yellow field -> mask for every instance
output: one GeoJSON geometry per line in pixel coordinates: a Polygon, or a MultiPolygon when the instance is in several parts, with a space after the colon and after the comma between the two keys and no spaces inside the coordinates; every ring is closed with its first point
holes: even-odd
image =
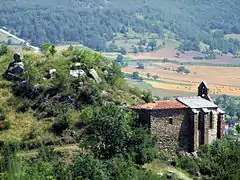
{"type": "Polygon", "coordinates": [[[177,73],[175,70],[179,67],[179,65],[168,63],[153,62],[149,65],[144,68],[146,69],[137,69],[134,67],[128,67],[121,69],[125,73],[132,73],[138,71],[142,77],[146,78],[146,74],[149,73],[153,76],[154,75],[158,75],[161,81],[162,80],[166,82],[158,82],[151,80],[153,79],[147,80],[143,80],[147,83],[150,84],[155,88],[159,88],[164,89],[181,91],[190,92],[197,92],[197,88],[201,81],[205,80],[208,84],[210,89],[211,94],[224,94],[236,96],[240,96],[240,68],[236,67],[226,67],[204,66],[184,66],[191,71],[189,75],[177,73]],[[163,70],[163,67],[167,68],[167,70],[163,70]],[[181,84],[187,84],[191,86],[183,85],[181,84]],[[174,82],[176,84],[170,84],[174,82]]]}

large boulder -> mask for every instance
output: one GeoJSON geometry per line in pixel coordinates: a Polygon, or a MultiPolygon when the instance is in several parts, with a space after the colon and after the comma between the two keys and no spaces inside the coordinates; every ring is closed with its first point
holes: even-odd
{"type": "Polygon", "coordinates": [[[90,68],[89,73],[94,79],[97,83],[100,83],[101,81],[101,79],[95,70],[96,69],[91,69],[90,68]]]}
{"type": "Polygon", "coordinates": [[[48,73],[47,79],[48,78],[53,78],[54,74],[55,75],[57,71],[56,69],[50,69],[48,73]]]}
{"type": "Polygon", "coordinates": [[[8,67],[4,74],[4,78],[10,81],[14,81],[19,79],[19,75],[21,75],[24,71],[25,70],[23,62],[21,60],[21,56],[18,54],[14,54],[14,61],[11,62],[8,67]]]}
{"type": "Polygon", "coordinates": [[[86,73],[81,69],[77,69],[79,70],[70,70],[70,75],[73,77],[79,78],[80,77],[85,77],[86,75],[86,73]]]}
{"type": "Polygon", "coordinates": [[[8,68],[8,72],[13,73],[11,74],[19,75],[24,72],[24,66],[23,62],[17,62],[19,63],[14,63],[13,66],[12,66],[8,68]]]}

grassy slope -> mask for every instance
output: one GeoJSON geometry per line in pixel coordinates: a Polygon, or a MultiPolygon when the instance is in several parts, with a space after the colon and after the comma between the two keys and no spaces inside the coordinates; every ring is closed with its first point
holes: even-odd
{"type": "Polygon", "coordinates": [[[20,141],[28,137],[28,136],[33,129],[35,130],[36,136],[33,140],[43,140],[56,139],[57,137],[53,135],[53,134],[49,132],[50,124],[49,122],[45,121],[38,121],[34,115],[35,114],[31,111],[24,113],[17,112],[15,104],[16,100],[13,95],[8,89],[4,88],[0,88],[0,105],[1,107],[5,107],[7,112],[6,115],[6,120],[11,122],[11,127],[9,130],[5,131],[0,131],[0,140],[4,141],[5,142],[13,142],[20,141]]]}
{"type": "Polygon", "coordinates": [[[181,169],[169,166],[164,162],[163,162],[159,160],[154,160],[152,163],[148,164],[147,163],[144,167],[147,169],[152,171],[152,172],[160,175],[165,173],[169,173],[174,174],[174,175],[178,177],[176,178],[187,180],[192,180],[193,178],[186,172],[181,169]]]}
{"type": "MultiPolygon", "coordinates": [[[[17,106],[19,102],[17,98],[12,94],[11,90],[11,83],[2,79],[2,76],[0,76],[0,107],[6,107],[6,120],[11,121],[11,128],[6,131],[0,131],[0,140],[7,142],[12,142],[21,141],[28,137],[32,130],[35,129],[35,133],[37,136],[30,140],[32,141],[55,140],[60,139],[48,130],[51,128],[51,122],[46,121],[42,120],[37,120],[32,110],[26,111],[28,112],[22,113],[17,111],[17,106]]],[[[188,174],[179,169],[169,167],[164,163],[156,160],[152,163],[145,166],[145,168],[149,169],[154,173],[166,173],[171,172],[180,178],[189,180],[191,179],[188,174]]],[[[54,150],[63,154],[64,158],[66,159],[66,163],[72,162],[76,154],[83,151],[75,144],[69,144],[71,145],[55,146],[54,150]]],[[[38,154],[38,150],[36,148],[35,150],[25,151],[20,151],[17,155],[21,157],[28,158],[34,158],[38,154]]],[[[0,58],[0,62],[3,64],[0,68],[0,74],[2,74],[6,68],[8,64],[13,59],[7,58],[4,56],[0,58]]],[[[35,54],[31,56],[34,60],[38,60],[41,55],[35,54]]],[[[32,53],[26,53],[25,56],[30,56],[32,53]]]]}
{"type": "MultiPolygon", "coordinates": [[[[50,132],[49,130],[50,126],[50,122],[46,121],[38,121],[33,112],[30,110],[24,113],[19,112],[17,111],[17,107],[21,102],[20,100],[15,97],[11,91],[11,82],[7,81],[3,79],[2,75],[10,62],[12,61],[12,55],[8,56],[4,56],[0,57],[0,61],[1,65],[0,70],[0,107],[3,107],[6,111],[6,120],[11,122],[11,127],[9,130],[5,131],[0,131],[0,140],[4,141],[5,142],[16,142],[28,138],[29,135],[31,131],[34,131],[35,137],[30,141],[41,140],[56,140],[57,137],[51,133],[50,132]]],[[[33,56],[33,59],[37,59],[39,55],[35,55],[37,56],[33,56]]],[[[24,54],[28,56],[28,53],[24,54]]]]}

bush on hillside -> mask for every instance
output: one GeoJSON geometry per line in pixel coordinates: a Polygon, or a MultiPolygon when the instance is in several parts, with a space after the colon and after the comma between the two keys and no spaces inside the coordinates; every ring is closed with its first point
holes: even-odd
{"type": "Polygon", "coordinates": [[[4,122],[0,122],[0,131],[3,130],[7,130],[11,128],[11,125],[10,121],[2,121],[4,122]]]}
{"type": "Polygon", "coordinates": [[[8,48],[9,47],[3,44],[1,44],[0,47],[0,56],[2,56],[9,53],[10,51],[10,49],[8,48]]]}
{"type": "Polygon", "coordinates": [[[60,135],[61,135],[63,131],[69,128],[70,124],[69,120],[67,116],[68,115],[62,115],[62,117],[58,116],[60,117],[57,117],[57,120],[53,123],[52,128],[52,130],[55,134],[60,135]]]}

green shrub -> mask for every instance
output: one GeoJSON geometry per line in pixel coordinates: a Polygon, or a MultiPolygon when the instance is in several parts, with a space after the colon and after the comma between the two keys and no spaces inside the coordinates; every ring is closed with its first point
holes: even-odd
{"type": "Polygon", "coordinates": [[[4,121],[3,123],[5,131],[6,130],[7,130],[11,128],[11,124],[10,121],[4,121]]]}
{"type": "Polygon", "coordinates": [[[97,159],[92,156],[88,155],[87,156],[83,155],[79,155],[76,160],[76,162],[73,168],[73,178],[76,179],[109,179],[107,172],[106,165],[101,161],[97,159]]]}
{"type": "Polygon", "coordinates": [[[149,91],[143,91],[143,94],[142,99],[147,103],[153,102],[152,93],[152,92],[148,90],[149,91]]]}
{"type": "Polygon", "coordinates": [[[2,56],[9,53],[10,51],[10,49],[8,48],[9,47],[3,44],[1,44],[0,47],[0,56],[2,56]]]}
{"type": "Polygon", "coordinates": [[[5,114],[1,114],[0,117],[0,121],[4,121],[6,118],[6,114],[4,113],[5,114]]]}
{"type": "Polygon", "coordinates": [[[70,123],[67,117],[65,116],[67,115],[63,115],[62,117],[59,116],[56,121],[56,122],[53,123],[52,128],[53,132],[58,135],[61,135],[63,131],[69,128],[70,123]]]}
{"type": "Polygon", "coordinates": [[[2,121],[4,122],[0,123],[0,131],[3,130],[7,130],[11,128],[11,124],[10,121],[2,121]]]}
{"type": "Polygon", "coordinates": [[[196,174],[197,176],[199,172],[199,168],[197,164],[194,160],[193,158],[186,157],[183,157],[179,158],[179,159],[178,163],[181,168],[184,169],[191,174],[196,176],[196,174]]]}
{"type": "Polygon", "coordinates": [[[4,121],[6,118],[6,109],[4,107],[0,106],[0,121],[4,121]]]}

